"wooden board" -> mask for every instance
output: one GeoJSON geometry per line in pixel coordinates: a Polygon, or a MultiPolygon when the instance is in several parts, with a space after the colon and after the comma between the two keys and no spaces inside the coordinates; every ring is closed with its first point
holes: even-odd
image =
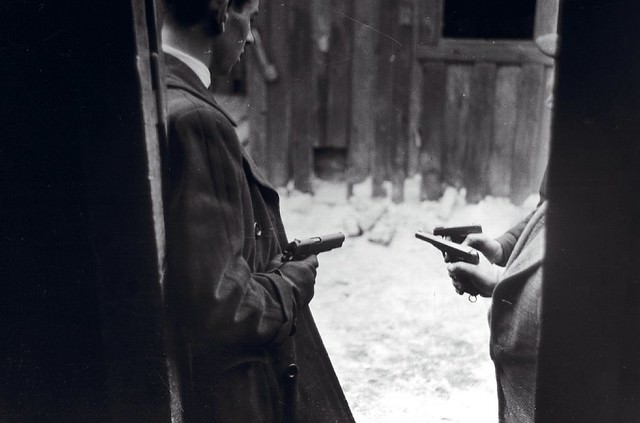
{"type": "Polygon", "coordinates": [[[411,83],[410,94],[409,119],[410,141],[408,147],[408,159],[407,174],[409,178],[419,173],[419,154],[421,142],[418,129],[419,123],[419,118],[421,111],[422,91],[420,88],[422,85],[422,70],[420,65],[416,60],[412,60],[411,69],[411,83]]]}
{"type": "Polygon", "coordinates": [[[447,69],[445,63],[431,62],[424,62],[422,66],[422,89],[423,93],[419,129],[421,137],[420,155],[421,183],[421,192],[420,196],[422,200],[436,200],[440,198],[443,192],[442,179],[444,149],[444,107],[446,99],[446,89],[447,69]]]}
{"type": "Polygon", "coordinates": [[[494,102],[496,87],[496,65],[492,63],[485,63],[479,62],[474,65],[471,79],[470,112],[467,139],[467,145],[463,176],[464,184],[467,189],[467,202],[478,203],[488,193],[488,167],[491,151],[494,117],[494,102]]]}
{"type": "Polygon", "coordinates": [[[414,31],[413,20],[414,6],[412,1],[408,0],[397,1],[393,30],[393,37],[398,43],[393,44],[394,51],[393,74],[392,80],[393,84],[392,100],[394,117],[394,135],[395,141],[392,164],[392,189],[391,198],[394,203],[404,202],[404,185],[407,174],[409,144],[411,140],[410,125],[410,110],[414,39],[414,31]]]}
{"type": "Polygon", "coordinates": [[[512,162],[510,198],[515,204],[519,204],[532,194],[538,191],[534,177],[534,169],[537,165],[536,152],[539,147],[540,123],[542,108],[542,99],[544,83],[544,66],[536,64],[526,64],[522,66],[519,85],[520,89],[518,97],[516,135],[512,162]]]}
{"type": "Polygon", "coordinates": [[[417,43],[418,46],[432,46],[437,44],[441,37],[442,20],[441,16],[442,10],[442,0],[417,0],[417,16],[416,20],[418,28],[417,43]]]}
{"type": "Polygon", "coordinates": [[[540,130],[538,146],[535,150],[534,160],[532,172],[532,177],[533,189],[539,186],[543,179],[548,165],[550,148],[554,97],[553,93],[555,81],[555,71],[554,67],[545,67],[544,74],[544,79],[545,83],[542,95],[542,107],[540,123],[540,130]]]}
{"type": "Polygon", "coordinates": [[[265,36],[267,49],[279,74],[279,79],[274,83],[268,85],[267,96],[267,140],[266,161],[267,175],[271,182],[277,186],[285,186],[290,178],[289,164],[290,156],[289,146],[290,138],[290,98],[291,92],[289,72],[289,9],[291,0],[282,0],[275,2],[268,2],[263,6],[266,10],[268,26],[265,36]]]}
{"type": "Polygon", "coordinates": [[[313,19],[312,24],[312,32],[313,36],[311,50],[314,65],[312,71],[312,76],[317,94],[318,104],[312,105],[315,115],[314,122],[318,127],[317,131],[318,135],[316,146],[324,146],[327,142],[327,89],[328,55],[331,26],[331,5],[325,0],[311,0],[312,14],[313,19]]]}
{"type": "Polygon", "coordinates": [[[443,173],[445,183],[455,187],[463,187],[463,171],[468,132],[465,127],[468,123],[470,111],[470,102],[469,98],[471,83],[472,66],[453,64],[448,66],[447,73],[444,127],[445,152],[443,173]]]}
{"type": "Polygon", "coordinates": [[[329,41],[328,64],[327,137],[324,144],[328,146],[347,148],[349,144],[351,113],[351,86],[353,51],[353,21],[349,18],[353,16],[354,0],[331,0],[332,10],[331,32],[329,41]]]}
{"type": "Polygon", "coordinates": [[[469,63],[480,61],[493,62],[504,65],[509,64],[536,63],[549,65],[553,64],[553,59],[543,54],[533,41],[494,41],[488,42],[484,40],[458,40],[446,39],[441,41],[435,46],[428,46],[424,45],[417,48],[417,57],[421,60],[438,60],[450,62],[469,63]]]}
{"type": "Polygon", "coordinates": [[[382,34],[392,34],[392,20],[388,18],[390,11],[385,9],[385,13],[380,13],[378,19],[378,26],[381,36],[377,38],[376,51],[378,59],[374,97],[374,102],[372,107],[375,117],[375,148],[373,153],[372,184],[372,197],[381,197],[385,195],[383,184],[390,174],[390,151],[393,144],[392,123],[392,111],[390,99],[392,95],[392,69],[393,47],[395,40],[382,34]]]}
{"type": "Polygon", "coordinates": [[[538,0],[536,3],[536,14],[534,30],[534,38],[545,34],[554,33],[557,31],[557,27],[559,8],[559,0],[538,0]]]}
{"type": "Polygon", "coordinates": [[[497,69],[495,99],[494,104],[495,110],[494,115],[492,147],[487,171],[490,196],[509,197],[511,190],[511,174],[513,153],[516,131],[517,109],[517,102],[519,86],[520,66],[502,66],[497,69]]]}
{"type": "Polygon", "coordinates": [[[307,193],[311,192],[311,175],[313,167],[312,154],[312,149],[317,140],[316,126],[312,124],[315,114],[312,105],[319,103],[313,81],[313,56],[308,52],[312,41],[311,30],[311,4],[307,1],[291,4],[291,34],[290,38],[291,70],[290,87],[294,95],[291,96],[291,167],[293,175],[294,186],[297,190],[307,193]]]}
{"type": "Polygon", "coordinates": [[[355,8],[354,43],[352,73],[351,120],[349,140],[347,178],[349,183],[356,183],[362,181],[369,173],[375,136],[375,117],[371,109],[374,99],[375,82],[377,59],[375,52],[376,39],[379,35],[373,30],[377,21],[377,0],[355,0],[355,8]]]}

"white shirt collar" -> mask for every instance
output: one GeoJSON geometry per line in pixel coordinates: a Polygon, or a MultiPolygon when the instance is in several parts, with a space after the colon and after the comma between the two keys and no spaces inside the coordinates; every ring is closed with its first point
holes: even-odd
{"type": "Polygon", "coordinates": [[[211,74],[209,70],[205,64],[201,61],[190,55],[176,48],[169,45],[163,43],[162,48],[163,51],[175,57],[180,60],[188,66],[198,77],[206,88],[209,88],[211,84],[211,74]]]}

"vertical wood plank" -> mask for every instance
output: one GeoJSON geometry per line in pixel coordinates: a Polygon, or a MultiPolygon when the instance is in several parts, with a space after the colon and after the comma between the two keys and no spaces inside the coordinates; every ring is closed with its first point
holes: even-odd
{"type": "Polygon", "coordinates": [[[393,82],[392,105],[393,103],[395,144],[393,152],[392,191],[391,198],[394,203],[404,202],[404,186],[407,175],[408,157],[408,148],[411,141],[410,120],[411,87],[414,50],[414,6],[412,1],[406,0],[397,2],[397,9],[395,14],[393,36],[399,42],[394,45],[393,82]]]}
{"type": "Polygon", "coordinates": [[[393,113],[391,108],[392,86],[393,44],[397,42],[386,34],[392,34],[392,20],[388,16],[393,16],[392,12],[395,7],[395,2],[391,2],[378,16],[378,26],[380,33],[377,44],[377,53],[378,61],[376,79],[375,100],[373,106],[375,118],[375,144],[372,174],[372,197],[382,197],[386,195],[383,184],[390,174],[391,160],[391,149],[394,139],[392,132],[393,113]]]}
{"type": "Polygon", "coordinates": [[[290,178],[290,98],[291,94],[289,70],[289,7],[292,0],[280,0],[276,2],[265,2],[268,16],[268,31],[265,37],[268,41],[266,45],[279,74],[279,81],[268,85],[267,96],[267,141],[266,162],[270,181],[277,186],[285,186],[290,178]]]}
{"type": "Polygon", "coordinates": [[[544,90],[544,66],[535,64],[524,64],[521,71],[520,88],[518,98],[516,135],[512,165],[511,191],[510,196],[512,201],[516,204],[520,204],[531,194],[537,192],[538,188],[534,179],[534,169],[537,164],[535,157],[537,156],[536,152],[539,147],[540,123],[542,108],[542,98],[544,90]]]}
{"type": "Polygon", "coordinates": [[[545,34],[554,33],[557,31],[557,27],[559,8],[559,0],[537,0],[536,5],[536,12],[534,28],[534,38],[545,34]]]}
{"type": "Polygon", "coordinates": [[[444,122],[445,127],[445,155],[443,175],[446,184],[459,188],[463,186],[463,170],[468,131],[464,130],[468,122],[470,107],[469,97],[471,81],[471,66],[460,64],[448,64],[446,87],[447,91],[444,122]]]}
{"type": "MultiPolygon", "coordinates": [[[[554,65],[545,68],[545,82],[544,87],[542,116],[540,124],[540,147],[536,158],[537,162],[534,168],[532,177],[533,181],[541,182],[547,169],[553,109],[553,96],[555,81],[555,76],[554,65]]],[[[560,0],[538,0],[536,7],[536,12],[534,32],[534,38],[549,34],[557,33],[558,29],[559,7],[560,0]]]]}
{"type": "MultiPolygon", "coordinates": [[[[411,125],[413,134],[416,138],[414,142],[410,144],[409,157],[409,176],[419,172],[421,176],[420,196],[421,200],[439,198],[442,190],[442,175],[436,175],[436,167],[440,173],[442,169],[442,159],[437,157],[437,166],[433,161],[435,152],[424,152],[424,142],[433,144],[433,139],[424,140],[425,133],[423,129],[425,109],[425,101],[429,103],[429,114],[435,111],[431,108],[431,101],[428,97],[432,95],[430,90],[425,89],[425,85],[441,92],[445,82],[442,81],[443,86],[436,87],[424,79],[432,70],[426,70],[417,61],[414,66],[411,125]]],[[[440,40],[442,24],[441,20],[442,10],[442,0],[416,0],[415,5],[416,15],[415,42],[416,46],[436,46],[440,40]]],[[[443,119],[444,96],[439,108],[439,119],[443,119]]],[[[443,134],[442,129],[438,136],[442,140],[443,134]]],[[[436,71],[435,77],[439,78],[440,74],[436,71]]],[[[435,134],[427,134],[429,138],[435,134]]]]}
{"type": "Polygon", "coordinates": [[[322,146],[327,145],[327,100],[328,93],[327,89],[328,65],[328,56],[331,27],[331,5],[325,0],[311,0],[313,23],[312,21],[313,44],[312,54],[314,63],[313,70],[313,78],[315,89],[317,93],[318,103],[312,106],[315,114],[314,123],[317,127],[318,138],[316,146],[322,146]]]}
{"type": "Polygon", "coordinates": [[[542,107],[540,123],[540,131],[538,148],[535,151],[534,161],[535,161],[532,173],[533,188],[539,186],[542,180],[548,164],[550,147],[554,97],[553,93],[555,82],[555,67],[546,66],[544,72],[544,90],[542,96],[542,107]]]}
{"type": "Polygon", "coordinates": [[[355,10],[354,17],[356,21],[354,28],[354,44],[352,74],[351,120],[349,141],[347,177],[348,183],[356,183],[361,181],[368,175],[371,163],[372,151],[374,144],[375,122],[371,107],[374,101],[374,95],[377,58],[375,52],[375,47],[377,34],[373,30],[377,22],[378,0],[355,0],[355,10]]]}
{"type": "Polygon", "coordinates": [[[353,51],[353,20],[354,0],[331,0],[332,13],[331,31],[328,56],[328,93],[327,136],[326,145],[345,148],[349,146],[350,125],[351,117],[351,86],[353,51]]]}
{"type": "Polygon", "coordinates": [[[423,75],[422,82],[422,107],[419,126],[421,141],[419,165],[421,174],[421,200],[436,200],[440,198],[443,192],[442,178],[444,146],[444,107],[446,100],[446,89],[447,69],[445,64],[441,62],[424,62],[422,68],[423,75]]]}
{"type": "Polygon", "coordinates": [[[441,38],[442,18],[442,0],[417,0],[417,24],[418,26],[417,45],[436,45],[441,38]]]}
{"type": "Polygon", "coordinates": [[[313,167],[312,154],[312,149],[317,140],[316,126],[312,125],[315,113],[310,105],[319,103],[313,83],[313,57],[310,53],[310,48],[312,44],[311,21],[311,3],[307,1],[301,1],[291,5],[291,26],[290,30],[291,50],[291,64],[290,73],[291,89],[294,94],[291,98],[291,143],[292,163],[291,167],[293,175],[294,186],[297,190],[307,193],[311,192],[311,171],[313,167]]]}
{"type": "Polygon", "coordinates": [[[464,170],[464,184],[467,189],[467,202],[478,203],[488,192],[488,164],[490,159],[494,117],[494,99],[496,87],[496,63],[486,63],[478,62],[473,67],[471,82],[470,111],[467,139],[468,139],[464,170]]]}
{"type": "Polygon", "coordinates": [[[517,111],[517,104],[520,70],[520,66],[503,66],[498,68],[495,95],[494,132],[490,158],[487,172],[490,196],[509,197],[511,190],[511,175],[514,143],[515,143],[517,111]]]}
{"type": "MultiPolygon", "coordinates": [[[[421,141],[419,134],[419,120],[421,105],[422,90],[420,88],[422,85],[422,70],[420,65],[417,60],[412,59],[411,66],[411,81],[409,114],[410,136],[410,140],[408,148],[408,168],[407,173],[409,178],[419,173],[419,154],[421,141]]],[[[414,32],[413,39],[414,57],[415,55],[415,47],[417,34],[418,32],[417,27],[416,16],[414,16],[414,32]]],[[[412,0],[414,4],[414,11],[416,6],[416,0],[412,0]]]]}

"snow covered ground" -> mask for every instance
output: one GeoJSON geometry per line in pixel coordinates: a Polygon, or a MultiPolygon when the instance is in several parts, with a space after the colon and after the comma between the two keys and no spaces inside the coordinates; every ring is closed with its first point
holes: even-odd
{"type": "Polygon", "coordinates": [[[534,195],[518,208],[503,198],[487,198],[478,204],[465,204],[463,193],[450,188],[439,202],[419,202],[419,177],[407,181],[405,204],[395,205],[386,200],[371,200],[369,180],[357,186],[351,199],[347,200],[344,184],[314,181],[314,196],[291,191],[282,191],[282,215],[290,238],[299,238],[349,230],[356,220],[372,223],[382,216],[372,228],[360,236],[347,238],[342,248],[320,255],[315,295],[311,305],[318,326],[357,423],[469,422],[480,423],[497,421],[497,402],[492,364],[488,352],[487,300],[479,298],[475,304],[454,292],[439,250],[413,237],[417,229],[430,230],[439,225],[482,224],[485,233],[498,236],[535,207],[538,198],[534,195]],[[383,238],[394,235],[388,246],[368,240],[383,238]]]}

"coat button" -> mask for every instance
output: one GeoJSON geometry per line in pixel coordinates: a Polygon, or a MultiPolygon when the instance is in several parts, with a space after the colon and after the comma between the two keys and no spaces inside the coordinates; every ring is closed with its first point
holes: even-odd
{"type": "Polygon", "coordinates": [[[294,363],[289,365],[288,365],[285,370],[285,375],[287,379],[292,380],[296,379],[299,371],[298,366],[294,363]]]}
{"type": "Polygon", "coordinates": [[[256,238],[258,238],[262,236],[262,229],[258,223],[256,222],[254,222],[254,233],[256,238]]]}

